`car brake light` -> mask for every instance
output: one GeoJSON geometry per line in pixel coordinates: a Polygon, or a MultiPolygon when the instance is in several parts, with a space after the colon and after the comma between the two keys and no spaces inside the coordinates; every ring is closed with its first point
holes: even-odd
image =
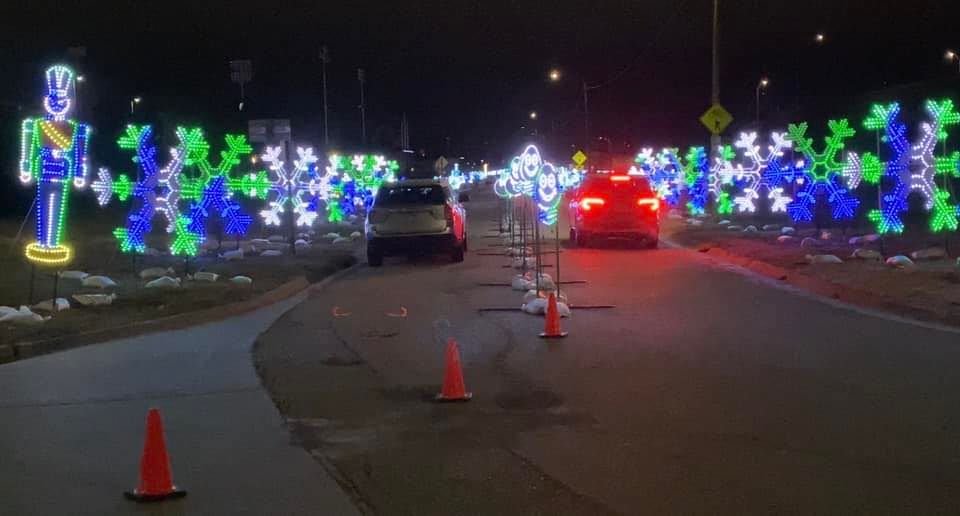
{"type": "Polygon", "coordinates": [[[630,181],[631,177],[628,175],[614,175],[610,176],[610,181],[617,182],[623,182],[630,181]]]}
{"type": "Polygon", "coordinates": [[[587,211],[591,210],[593,206],[601,206],[605,204],[604,199],[596,197],[584,197],[579,204],[582,210],[587,211]]]}
{"type": "Polygon", "coordinates": [[[645,206],[649,207],[653,211],[657,211],[659,208],[659,203],[660,205],[659,199],[655,198],[640,198],[637,202],[638,206],[645,206]]]}

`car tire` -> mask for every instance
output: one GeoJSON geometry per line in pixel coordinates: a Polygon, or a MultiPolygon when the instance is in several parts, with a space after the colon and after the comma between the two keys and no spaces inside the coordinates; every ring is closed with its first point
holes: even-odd
{"type": "Polygon", "coordinates": [[[459,263],[464,261],[464,253],[465,249],[462,245],[461,247],[455,247],[451,254],[452,261],[455,263],[459,263]]]}
{"type": "Polygon", "coordinates": [[[369,266],[374,267],[378,267],[382,266],[383,262],[383,254],[369,248],[367,250],[367,258],[369,266]]]}

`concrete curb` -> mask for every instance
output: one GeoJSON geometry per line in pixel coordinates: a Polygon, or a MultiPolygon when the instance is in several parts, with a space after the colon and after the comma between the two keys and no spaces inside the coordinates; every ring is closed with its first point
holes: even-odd
{"type": "Polygon", "coordinates": [[[849,286],[814,277],[795,270],[791,270],[768,263],[734,254],[717,247],[702,245],[696,248],[667,240],[671,246],[693,252],[698,252],[718,261],[738,266],[764,277],[782,282],[796,288],[818,296],[862,307],[886,312],[896,316],[911,318],[923,322],[937,323],[956,328],[960,327],[958,321],[944,316],[933,311],[902,304],[895,299],[880,293],[866,291],[849,286]]]}
{"type": "Polygon", "coordinates": [[[162,318],[136,322],[126,325],[59,337],[51,339],[12,344],[12,354],[8,354],[0,348],[0,363],[5,362],[4,357],[11,356],[7,361],[19,360],[76,347],[122,338],[137,336],[162,331],[175,330],[210,322],[214,322],[253,311],[292,297],[308,289],[311,285],[304,276],[300,276],[254,298],[245,301],[214,307],[199,311],[177,314],[162,318]]]}

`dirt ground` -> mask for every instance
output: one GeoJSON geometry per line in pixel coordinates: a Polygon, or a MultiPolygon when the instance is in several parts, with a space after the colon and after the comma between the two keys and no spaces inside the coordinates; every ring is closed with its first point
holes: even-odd
{"type": "MultiPolygon", "coordinates": [[[[729,230],[726,225],[719,225],[716,218],[706,218],[701,226],[688,225],[685,220],[671,219],[664,222],[663,235],[679,244],[706,252],[717,251],[786,269],[793,275],[811,278],[836,285],[846,300],[891,310],[904,315],[960,326],[960,271],[955,262],[960,241],[956,236],[934,235],[914,232],[896,236],[885,236],[881,241],[850,244],[850,238],[871,233],[868,228],[824,229],[830,235],[826,240],[813,228],[798,227],[794,239],[784,243],[779,243],[780,229],[753,233],[729,230]],[[854,250],[860,248],[880,251],[884,258],[900,254],[909,256],[911,252],[932,247],[947,248],[949,257],[945,259],[924,261],[915,259],[915,267],[899,269],[888,266],[881,261],[864,260],[850,257],[854,250]],[[844,260],[842,264],[809,264],[806,255],[832,254],[844,260]],[[817,238],[817,246],[800,247],[805,237],[817,238]]],[[[760,228],[770,220],[737,220],[732,223],[742,227],[752,224],[760,228]]]]}
{"type": "MultiPolygon", "coordinates": [[[[120,252],[110,232],[117,222],[110,217],[101,217],[73,225],[70,236],[75,258],[64,270],[80,270],[92,275],[106,275],[117,283],[117,288],[103,290],[82,286],[78,280],[61,279],[56,282],[57,296],[70,300],[72,309],[55,314],[44,323],[27,326],[0,323],[0,345],[70,336],[102,328],[114,327],[247,300],[298,277],[314,282],[355,262],[354,254],[362,243],[361,239],[333,245],[330,238],[320,238],[329,231],[347,236],[361,228],[355,225],[329,226],[320,224],[315,228],[310,247],[298,249],[296,256],[290,256],[287,244],[276,244],[270,247],[285,253],[279,257],[263,257],[247,253],[242,261],[227,261],[217,256],[220,252],[236,249],[237,241],[225,240],[218,252],[216,239],[210,238],[198,256],[187,261],[167,255],[153,256],[135,256],[120,252]],[[183,279],[181,289],[147,289],[138,272],[151,267],[173,268],[173,276],[183,279]],[[81,307],[71,296],[79,293],[116,293],[117,297],[111,306],[81,307]],[[221,276],[216,283],[185,281],[186,272],[209,271],[221,276]],[[238,274],[253,278],[253,285],[236,285],[225,281],[238,274]]],[[[32,228],[26,226],[21,240],[15,241],[20,221],[2,220],[0,226],[0,305],[18,307],[53,298],[56,270],[31,267],[21,253],[32,228]]],[[[166,249],[166,235],[156,231],[147,240],[148,247],[166,249]]],[[[261,230],[255,236],[264,238],[278,232],[261,230]]],[[[249,250],[250,240],[239,242],[241,247],[249,250]]]]}

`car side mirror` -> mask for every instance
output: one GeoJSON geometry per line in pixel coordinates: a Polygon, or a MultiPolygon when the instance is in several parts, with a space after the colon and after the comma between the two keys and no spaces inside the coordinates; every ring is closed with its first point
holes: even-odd
{"type": "Polygon", "coordinates": [[[469,193],[465,192],[460,192],[458,195],[458,202],[462,202],[461,203],[470,201],[470,198],[469,193]]]}

